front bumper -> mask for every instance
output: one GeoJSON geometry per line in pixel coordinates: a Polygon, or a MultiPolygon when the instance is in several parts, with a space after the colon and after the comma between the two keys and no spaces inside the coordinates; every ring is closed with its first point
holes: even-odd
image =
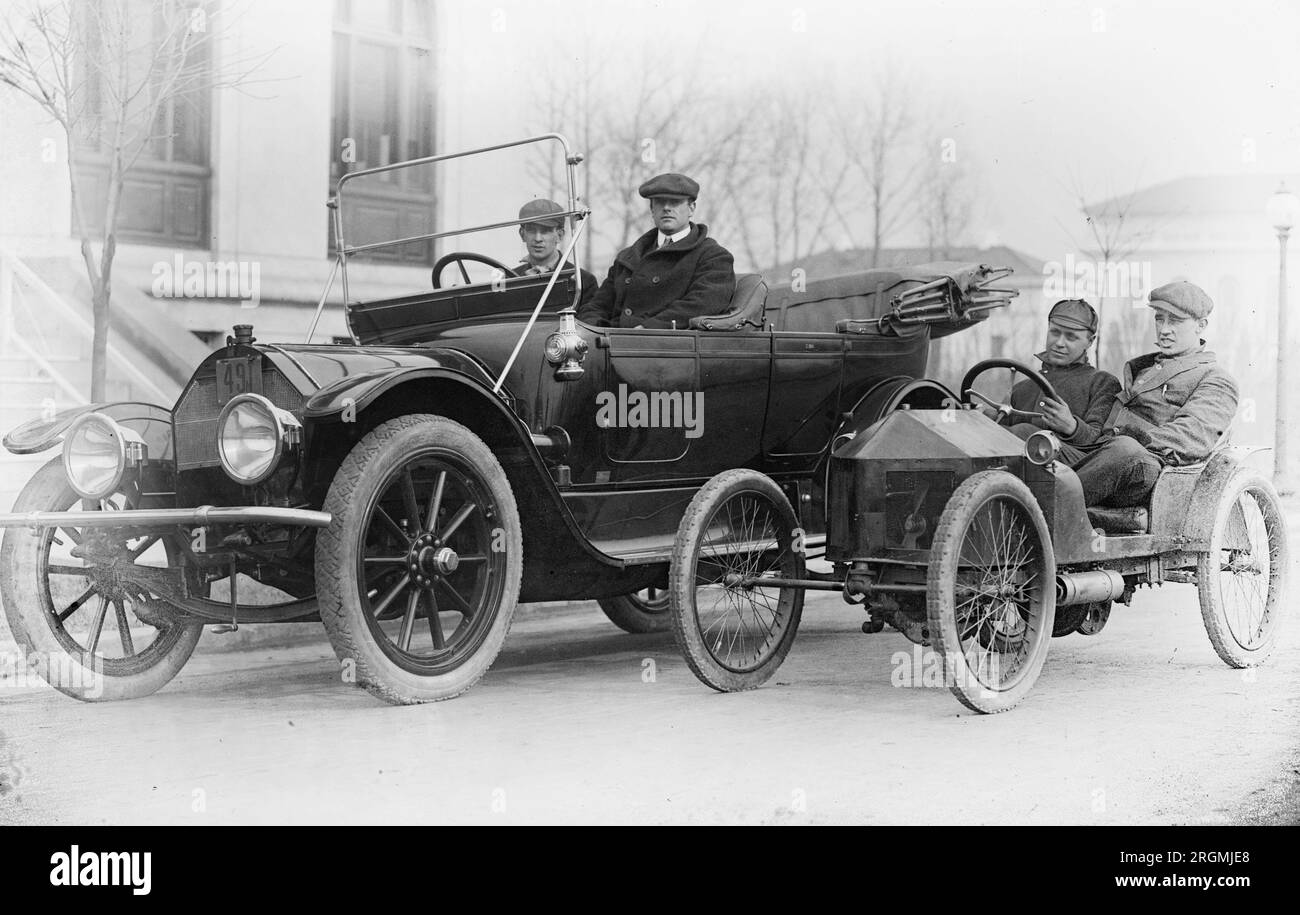
{"type": "Polygon", "coordinates": [[[8,513],[0,513],[0,528],[23,527],[38,529],[54,527],[99,528],[126,527],[167,527],[177,525],[205,526],[222,524],[271,523],[312,527],[327,527],[333,518],[330,513],[304,509],[241,506],[233,507],[216,507],[208,505],[193,508],[110,511],[84,511],[8,513]]]}

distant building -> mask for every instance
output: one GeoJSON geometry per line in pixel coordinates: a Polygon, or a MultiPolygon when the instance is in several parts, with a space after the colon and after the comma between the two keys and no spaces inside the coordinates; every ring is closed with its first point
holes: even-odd
{"type": "MultiPolygon", "coordinates": [[[[1114,219],[1120,209],[1126,210],[1124,233],[1138,244],[1127,260],[1148,269],[1153,286],[1184,278],[1204,288],[1216,303],[1207,331],[1209,347],[1240,382],[1242,400],[1233,434],[1234,443],[1271,447],[1273,443],[1277,347],[1295,351],[1296,335],[1289,341],[1277,340],[1279,253],[1277,234],[1264,214],[1267,201],[1283,181],[1294,192],[1300,192],[1300,175],[1257,174],[1182,178],[1141,189],[1132,194],[1088,205],[1087,210],[1095,219],[1114,219]]],[[[1109,338],[1125,343],[1122,348],[1104,351],[1103,366],[1117,373],[1125,358],[1154,349],[1149,312],[1139,301],[1138,306],[1111,310],[1103,330],[1109,338]]],[[[1300,333],[1300,305],[1295,292],[1296,271],[1300,266],[1298,226],[1287,249],[1292,333],[1300,333]]],[[[1261,463],[1270,467],[1271,456],[1266,456],[1261,463]]]]}

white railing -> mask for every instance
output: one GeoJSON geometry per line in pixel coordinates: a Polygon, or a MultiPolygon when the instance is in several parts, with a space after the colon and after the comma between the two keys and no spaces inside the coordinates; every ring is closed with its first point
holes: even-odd
{"type": "MultiPolygon", "coordinates": [[[[8,351],[12,347],[34,363],[76,404],[88,403],[89,392],[78,389],[42,352],[51,349],[40,325],[49,318],[38,319],[37,315],[50,315],[57,321],[66,323],[78,338],[89,341],[93,339],[93,324],[84,313],[51,288],[14,254],[0,247],[0,352],[8,351]],[[15,320],[15,309],[22,307],[30,330],[23,334],[15,320]],[[37,299],[38,308],[33,309],[29,296],[37,299]],[[39,345],[29,337],[34,335],[39,338],[39,345]]],[[[133,383],[152,393],[159,402],[170,402],[172,397],[141,371],[114,343],[108,342],[107,355],[110,367],[120,370],[133,383]]]]}

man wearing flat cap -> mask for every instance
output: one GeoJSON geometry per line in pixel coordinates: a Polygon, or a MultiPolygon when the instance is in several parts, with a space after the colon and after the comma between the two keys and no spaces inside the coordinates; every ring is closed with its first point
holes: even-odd
{"type": "Polygon", "coordinates": [[[1124,368],[1124,388],[1115,396],[1097,441],[1074,465],[1088,505],[1122,507],[1144,505],[1164,465],[1180,466],[1204,460],[1227,431],[1235,415],[1238,399],[1238,385],[1227,371],[1218,365],[1214,354],[1204,349],[1203,333],[1214,304],[1203,290],[1188,281],[1177,281],[1150,291],[1157,350],[1130,360],[1124,368]]]}
{"type": "Polygon", "coordinates": [[[1010,405],[1018,411],[1040,415],[1018,423],[1014,414],[1000,421],[1023,439],[1042,429],[1051,429],[1059,435],[1063,444],[1061,454],[1064,461],[1083,458],[1078,448],[1096,441],[1121,384],[1114,376],[1091,365],[1087,355],[1098,331],[1098,316],[1090,304],[1083,299],[1067,299],[1056,302],[1049,312],[1045,350],[1035,355],[1042,363],[1042,372],[1061,397],[1060,401],[1045,397],[1036,384],[1026,378],[1016,384],[1011,393],[1010,405]]]}
{"type": "Polygon", "coordinates": [[[690,318],[725,311],[736,287],[732,255],[708,234],[706,225],[691,223],[700,186],[686,175],[671,173],[653,177],[638,188],[641,196],[647,199],[655,227],[618,254],[608,274],[590,302],[578,311],[579,320],[599,326],[688,329],[690,318]]]}
{"type": "MultiPolygon", "coordinates": [[[[514,270],[518,276],[538,275],[548,275],[560,266],[564,240],[566,232],[564,217],[556,215],[566,212],[561,205],[549,199],[539,198],[528,201],[520,208],[518,218],[531,220],[519,226],[519,235],[525,246],[526,256],[514,270]]],[[[594,275],[582,269],[580,306],[589,302],[595,293],[597,285],[594,275]]],[[[567,269],[573,266],[572,261],[566,261],[563,266],[567,269]]]]}

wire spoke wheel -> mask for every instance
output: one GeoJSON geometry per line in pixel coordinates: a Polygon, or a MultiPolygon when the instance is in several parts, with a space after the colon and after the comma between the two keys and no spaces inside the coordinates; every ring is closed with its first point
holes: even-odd
{"type": "Polygon", "coordinates": [[[1230,480],[1220,498],[1210,536],[1209,550],[1198,558],[1198,589],[1203,621],[1214,650],[1227,665],[1238,668],[1260,665],[1272,651],[1282,622],[1282,596],[1287,564],[1286,524],[1276,493],[1267,481],[1253,472],[1242,472],[1230,480]]]}
{"type": "MultiPolygon", "coordinates": [[[[0,555],[0,585],[10,627],[31,662],[48,683],[66,694],[89,701],[136,698],[153,693],[170,681],[187,661],[202,633],[202,621],[187,619],[159,597],[160,584],[179,591],[181,582],[174,549],[159,533],[126,538],[113,529],[60,527],[34,530],[15,528],[7,531],[0,555]]],[[[121,492],[94,502],[84,501],[67,486],[60,458],[43,467],[22,492],[14,510],[64,511],[71,510],[121,511],[128,505],[121,492]]]]}
{"type": "Polygon", "coordinates": [[[927,581],[929,631],[942,660],[947,684],[961,702],[976,711],[990,713],[1011,709],[1029,692],[1044,663],[1055,616],[1055,567],[1045,521],[1033,496],[1019,479],[1003,471],[984,471],[966,479],[951,497],[938,524],[933,543],[927,581]]]}
{"type": "Polygon", "coordinates": [[[380,425],[356,445],[340,467],[325,503],[334,520],[317,540],[317,575],[323,621],[345,670],[354,668],[357,682],[388,702],[409,703],[449,698],[469,688],[487,669],[502,646],[512,618],[522,576],[522,539],[516,505],[505,473],[487,446],[464,426],[442,417],[411,414],[380,425]]]}
{"type": "Polygon", "coordinates": [[[689,666],[704,683],[722,692],[754,688],[769,679],[781,665],[793,642],[802,610],[804,593],[801,589],[764,584],[765,579],[806,577],[804,556],[796,550],[798,521],[784,493],[771,479],[755,471],[737,470],[718,474],[696,494],[680,524],[672,560],[669,593],[674,634],[689,666]]]}

